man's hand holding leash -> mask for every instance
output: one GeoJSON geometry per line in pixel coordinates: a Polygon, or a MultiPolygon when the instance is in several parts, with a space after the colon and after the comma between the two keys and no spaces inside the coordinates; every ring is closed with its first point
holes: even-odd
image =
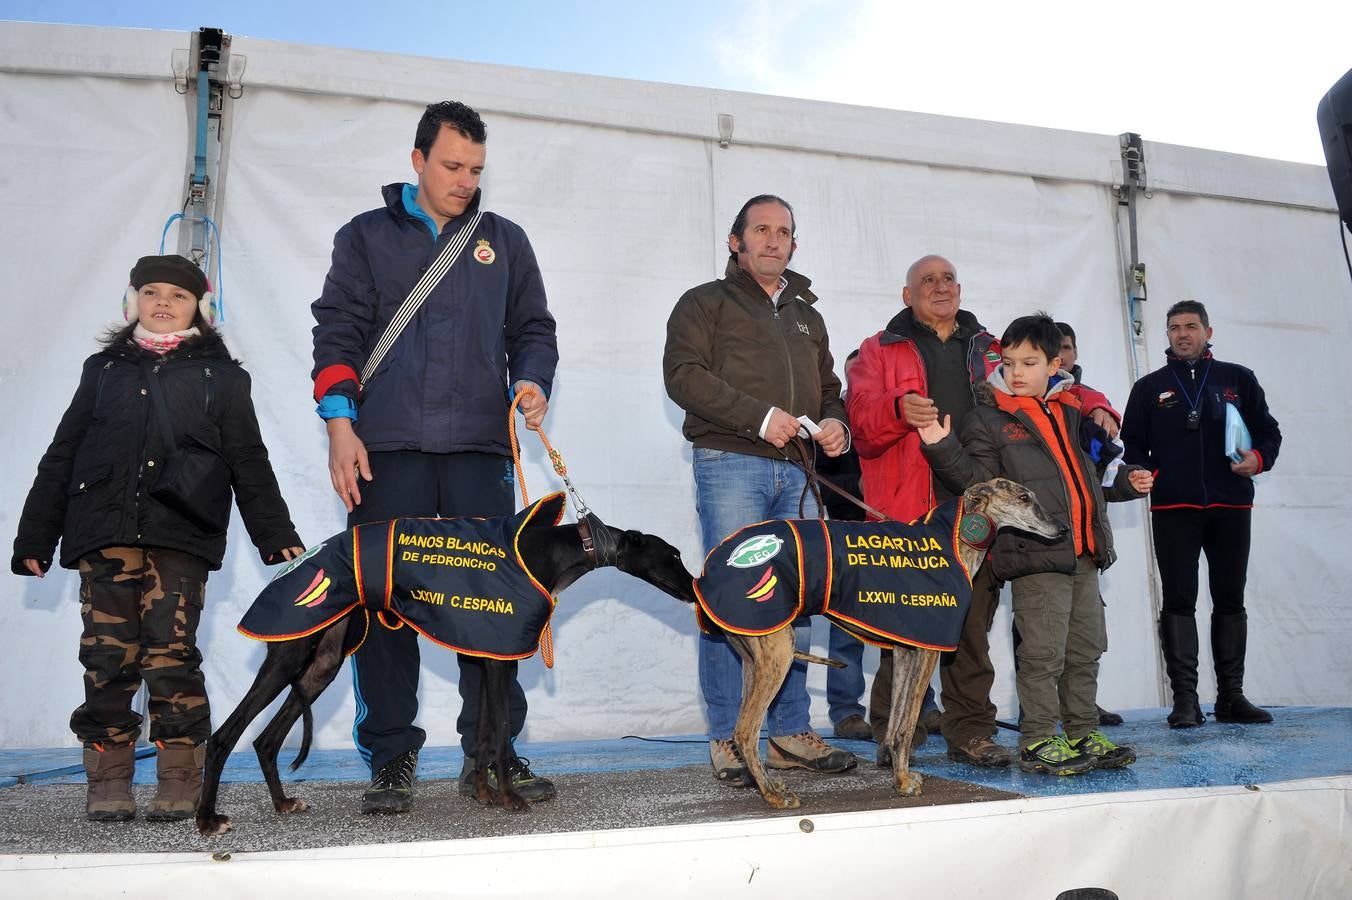
{"type": "Polygon", "coordinates": [[[538,386],[528,381],[522,380],[515,383],[513,391],[521,397],[518,407],[525,419],[526,425],[532,429],[538,429],[542,422],[548,408],[548,401],[538,386]]]}
{"type": "Polygon", "coordinates": [[[838,457],[844,452],[847,446],[847,433],[843,423],[835,419],[829,418],[823,420],[819,426],[820,430],[812,435],[812,439],[819,445],[828,457],[838,457]]]}

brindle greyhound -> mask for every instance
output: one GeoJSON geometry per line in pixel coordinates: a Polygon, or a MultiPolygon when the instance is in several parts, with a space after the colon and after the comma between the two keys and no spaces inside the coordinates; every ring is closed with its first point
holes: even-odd
{"type": "MultiPolygon", "coordinates": [[[[830,662],[795,651],[792,628],[787,625],[774,632],[758,636],[723,632],[743,662],[743,697],[732,740],[752,780],[769,806],[782,809],[799,807],[799,799],[780,782],[768,779],[759,754],[759,734],[770,703],[781,687],[794,658],[815,662],[830,662]]],[[[896,791],[905,797],[919,794],[923,778],[909,769],[909,752],[925,691],[939,657],[938,651],[887,642],[894,649],[894,673],[888,728],[878,747],[879,765],[885,765],[889,754],[894,771],[896,791]]],[[[1049,540],[1063,537],[1069,529],[1046,513],[1031,491],[1014,482],[999,478],[972,486],[964,492],[964,511],[983,513],[997,530],[1012,527],[1049,540]]],[[[975,573],[985,558],[986,550],[959,540],[958,551],[967,572],[975,573]]],[[[878,635],[866,635],[844,625],[857,636],[879,644],[878,635]]]]}
{"type": "MultiPolygon", "coordinates": [[[[362,641],[366,618],[350,614],[303,638],[267,643],[267,654],[252,686],[234,711],[209,739],[196,821],[200,833],[209,837],[230,830],[230,820],[215,809],[223,763],[247,726],[288,686],[292,691],[271,722],[253,743],[276,810],[280,813],[302,812],[309,807],[303,799],[284,796],[277,768],[277,758],[284,739],[298,718],[303,718],[303,743],[290,769],[298,769],[308,753],[312,731],[311,704],[333,680],[347,652],[362,641]]],[[[686,602],[694,602],[693,579],[681,560],[679,551],[657,536],[611,528],[589,513],[579,524],[532,528],[520,533],[520,555],[540,584],[555,595],[594,568],[613,566],[686,602]]],[[[507,663],[485,657],[485,674],[475,751],[477,800],[519,811],[529,807],[502,773],[509,772],[512,755],[508,717],[507,663]],[[490,764],[498,777],[496,787],[487,775],[490,764]]]]}

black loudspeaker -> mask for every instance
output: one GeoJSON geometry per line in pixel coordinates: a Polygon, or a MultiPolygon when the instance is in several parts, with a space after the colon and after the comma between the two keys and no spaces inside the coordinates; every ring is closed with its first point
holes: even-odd
{"type": "Polygon", "coordinates": [[[1318,104],[1317,120],[1326,158],[1328,173],[1333,187],[1340,218],[1352,230],[1352,71],[1348,71],[1331,89],[1318,104]]]}

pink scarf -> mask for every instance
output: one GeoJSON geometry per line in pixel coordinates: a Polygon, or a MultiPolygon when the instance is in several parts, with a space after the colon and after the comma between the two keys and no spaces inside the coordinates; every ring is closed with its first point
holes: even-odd
{"type": "Polygon", "coordinates": [[[198,327],[193,327],[186,330],[163,334],[151,332],[139,323],[135,327],[132,337],[136,344],[145,350],[163,355],[175,349],[184,341],[193,337],[201,336],[198,327]]]}

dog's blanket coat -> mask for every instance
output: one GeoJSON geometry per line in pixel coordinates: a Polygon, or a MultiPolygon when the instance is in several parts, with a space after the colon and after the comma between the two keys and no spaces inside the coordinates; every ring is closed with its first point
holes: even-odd
{"type": "Polygon", "coordinates": [[[957,552],[958,526],[963,517],[960,498],[933,509],[924,519],[912,523],[805,520],[776,520],[740,529],[708,554],[703,573],[696,582],[701,628],[710,631],[706,616],[727,632],[751,635],[770,634],[800,617],[821,614],[877,637],[881,643],[899,643],[939,650],[955,649],[970,602],[971,578],[957,552]]]}
{"type": "Polygon", "coordinates": [[[436,643],[465,654],[498,659],[523,659],[534,653],[555,601],[526,567],[519,553],[519,538],[524,528],[556,526],[566,505],[563,492],[545,496],[514,516],[485,518],[407,518],[356,526],[323,542],[283,569],[256,599],[237,627],[244,635],[264,641],[287,640],[312,634],[360,607],[365,614],[376,613],[386,627],[410,626],[436,643]]]}

